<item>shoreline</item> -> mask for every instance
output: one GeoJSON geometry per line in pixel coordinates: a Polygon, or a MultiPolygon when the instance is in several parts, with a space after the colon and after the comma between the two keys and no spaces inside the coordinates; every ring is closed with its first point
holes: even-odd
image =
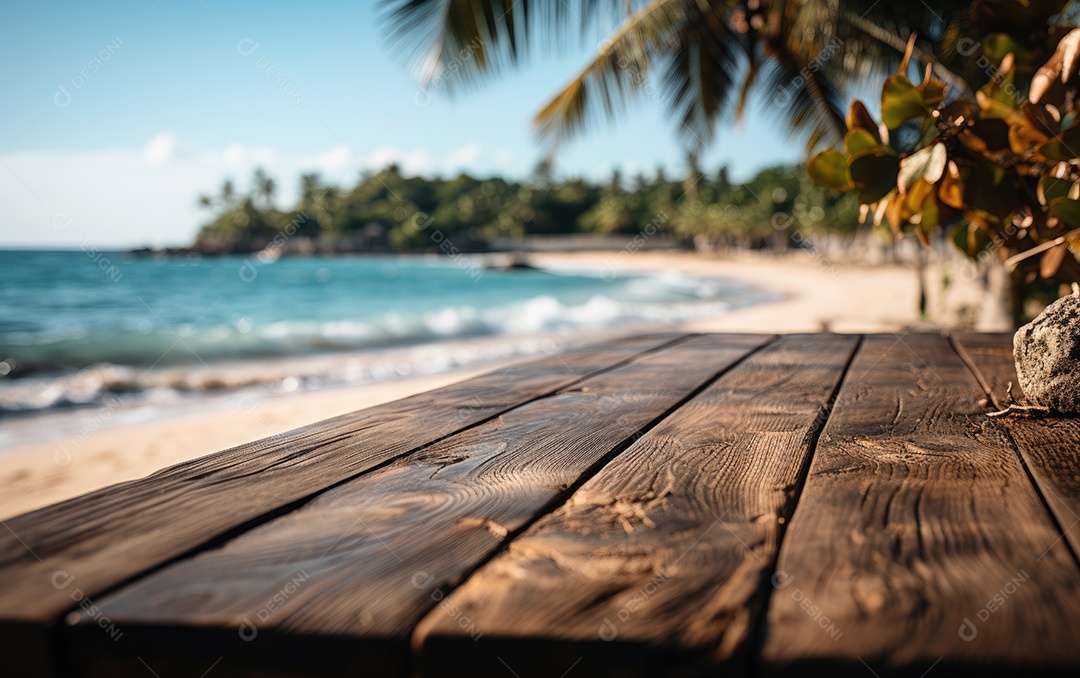
{"type": "MultiPolygon", "coordinates": [[[[201,409],[161,406],[150,421],[100,426],[72,437],[71,432],[0,451],[0,480],[7,498],[0,508],[0,520],[123,481],[138,478],[165,467],[340,414],[372,406],[459,381],[524,358],[505,354],[436,373],[352,386],[332,386],[303,392],[270,394],[242,407],[242,397],[222,396],[214,406],[201,409]]],[[[712,255],[670,250],[613,250],[559,253],[530,253],[527,261],[543,270],[588,272],[609,281],[626,274],[662,275],[666,272],[697,278],[717,278],[744,286],[773,300],[752,305],[731,307],[718,315],[660,327],[672,331],[789,333],[831,331],[843,332],[901,331],[917,322],[918,292],[914,270],[906,267],[835,264],[802,249],[781,255],[747,252],[731,255],[712,255]]],[[[598,339],[598,335],[574,335],[562,344],[572,347],[598,339]]],[[[613,334],[632,334],[648,328],[633,328],[613,334]]],[[[52,413],[38,416],[63,418],[64,414],[52,413]]]]}

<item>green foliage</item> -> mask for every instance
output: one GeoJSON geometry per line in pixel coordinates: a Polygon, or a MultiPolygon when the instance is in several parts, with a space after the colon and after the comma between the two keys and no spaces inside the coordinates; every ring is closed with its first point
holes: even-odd
{"type": "Polygon", "coordinates": [[[1080,280],[1080,261],[1065,252],[1080,253],[1080,84],[1080,30],[1053,24],[1069,16],[1061,2],[1025,3],[1007,0],[993,4],[972,2],[968,37],[953,40],[951,49],[942,48],[938,53],[917,52],[926,73],[917,85],[906,77],[916,41],[913,35],[899,72],[886,78],[881,93],[881,125],[876,123],[861,102],[855,101],[848,116],[843,152],[828,149],[810,160],[807,173],[822,187],[856,194],[864,216],[887,226],[897,238],[912,232],[926,242],[934,231],[945,228],[959,248],[974,258],[993,251],[1020,270],[1020,282],[1033,283],[1037,275],[1060,283],[1080,280]],[[938,74],[950,75],[949,85],[938,74]],[[965,73],[959,79],[952,70],[965,73]]]}
{"type": "MultiPolygon", "coordinates": [[[[683,145],[698,149],[713,140],[718,123],[740,119],[752,98],[763,99],[779,121],[813,148],[841,140],[846,92],[865,83],[868,76],[894,69],[903,51],[904,37],[917,32],[927,49],[956,50],[957,34],[971,23],[974,12],[964,0],[935,0],[931,2],[882,2],[878,0],[798,0],[535,0],[529,3],[500,0],[387,0],[384,20],[390,42],[425,87],[434,83],[451,94],[498,76],[546,50],[557,50],[569,41],[592,41],[596,30],[611,31],[585,66],[538,111],[532,122],[539,137],[556,147],[596,123],[617,120],[624,111],[639,103],[661,106],[683,145]]],[[[900,121],[918,113],[919,95],[898,79],[894,86],[905,91],[888,115],[900,121]]],[[[980,2],[978,10],[992,12],[999,2],[980,2]]],[[[1033,5],[1055,7],[1060,3],[1038,0],[1033,5]]],[[[1008,41],[998,40],[994,49],[1009,49],[1008,41]]],[[[1020,5],[1020,1],[1001,0],[1001,4],[1020,5]]]]}
{"type": "Polygon", "coordinates": [[[833,194],[814,185],[800,166],[779,166],[762,170],[745,184],[731,186],[724,176],[713,182],[704,177],[696,186],[696,196],[668,206],[676,234],[713,246],[753,246],[778,236],[785,245],[789,236],[797,232],[832,231],[846,232],[854,229],[857,217],[853,200],[833,194]]]}
{"type": "Polygon", "coordinates": [[[652,179],[640,176],[627,183],[616,173],[607,183],[598,184],[579,179],[554,180],[546,168],[524,182],[460,175],[449,178],[407,177],[394,165],[375,173],[365,173],[352,189],[344,189],[324,184],[318,175],[302,175],[296,207],[284,212],[273,207],[265,189],[274,180],[261,171],[250,195],[240,195],[228,181],[218,197],[201,196],[198,202],[213,212],[213,218],[200,232],[195,246],[202,251],[251,251],[265,247],[280,236],[301,237],[333,247],[347,242],[347,249],[390,250],[432,250],[440,237],[450,238],[460,250],[487,248],[492,242],[538,235],[592,234],[633,236],[648,231],[713,245],[763,242],[774,234],[789,235],[796,230],[854,228],[854,202],[815,186],[798,166],[766,168],[744,184],[731,183],[725,169],[707,176],[695,168],[688,180],[674,182],[658,171],[652,179]]]}

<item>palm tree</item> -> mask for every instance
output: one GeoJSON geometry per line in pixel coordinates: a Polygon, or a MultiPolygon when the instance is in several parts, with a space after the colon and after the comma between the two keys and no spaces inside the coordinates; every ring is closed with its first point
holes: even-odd
{"type": "Polygon", "coordinates": [[[217,197],[206,194],[200,194],[197,201],[200,208],[215,211],[219,209],[226,211],[232,211],[236,206],[237,196],[234,183],[229,179],[224,179],[217,197]]]}
{"type": "Polygon", "coordinates": [[[274,179],[268,175],[264,169],[260,167],[255,170],[253,177],[253,191],[254,195],[262,200],[264,209],[268,210],[272,208],[274,195],[276,191],[276,183],[274,179]]]}
{"type": "Polygon", "coordinates": [[[540,109],[532,122],[537,133],[552,149],[599,120],[612,120],[643,95],[664,104],[676,124],[678,137],[687,148],[698,149],[713,139],[717,123],[740,119],[753,95],[763,99],[794,134],[805,139],[808,151],[838,142],[846,130],[844,114],[849,91],[874,75],[896,70],[910,34],[919,35],[912,62],[929,66],[946,82],[962,83],[945,64],[959,60],[956,44],[972,21],[969,0],[900,3],[870,0],[558,0],[523,2],[504,0],[388,0],[387,29],[398,50],[427,87],[434,82],[451,94],[499,75],[525,61],[541,45],[553,46],[588,37],[589,30],[615,20],[619,25],[584,68],[540,109]]]}
{"type": "Polygon", "coordinates": [[[220,203],[227,209],[234,209],[237,197],[234,182],[230,179],[223,180],[219,195],[220,203]]]}
{"type": "Polygon", "coordinates": [[[302,209],[313,211],[325,191],[322,185],[321,178],[318,173],[306,173],[301,175],[300,180],[300,205],[302,209]]]}

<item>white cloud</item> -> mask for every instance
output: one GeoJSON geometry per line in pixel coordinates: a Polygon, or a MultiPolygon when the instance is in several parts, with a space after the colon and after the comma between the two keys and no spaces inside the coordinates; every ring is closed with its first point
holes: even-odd
{"type": "Polygon", "coordinates": [[[371,169],[378,169],[393,163],[398,164],[404,173],[428,175],[435,171],[435,167],[429,155],[421,150],[404,151],[394,147],[381,147],[372,150],[363,157],[364,166],[371,169]]]}
{"type": "Polygon", "coordinates": [[[447,154],[444,160],[444,165],[458,170],[475,168],[478,163],[482,154],[482,148],[477,143],[469,143],[447,154]]]}
{"type": "Polygon", "coordinates": [[[278,180],[278,204],[285,206],[294,204],[300,172],[319,171],[327,181],[344,185],[353,182],[359,169],[378,169],[396,161],[405,173],[429,176],[436,173],[512,171],[513,154],[504,149],[488,158],[479,144],[468,143],[435,161],[425,150],[380,147],[358,157],[343,143],[309,154],[285,154],[271,147],[233,143],[214,149],[198,149],[172,132],[162,131],[140,147],[78,152],[29,151],[0,155],[0,204],[5,205],[5,218],[0,221],[0,245],[79,247],[87,243],[100,248],[188,244],[209,215],[197,208],[197,195],[216,192],[224,178],[234,179],[242,191],[249,189],[249,178],[256,167],[263,167],[278,180]],[[54,228],[57,219],[73,224],[71,229],[54,228]]]}
{"type": "Polygon", "coordinates": [[[224,165],[228,167],[244,168],[257,165],[270,166],[277,164],[280,159],[280,155],[275,149],[261,146],[249,146],[238,143],[230,143],[220,150],[213,150],[202,153],[200,159],[205,165],[224,165]]]}
{"type": "Polygon", "coordinates": [[[352,150],[342,142],[327,150],[311,155],[301,161],[302,167],[328,175],[341,175],[351,168],[359,168],[360,160],[354,156],[352,150]]]}
{"type": "Polygon", "coordinates": [[[156,135],[148,141],[143,150],[144,157],[149,164],[154,165],[166,164],[176,158],[180,144],[179,138],[174,134],[170,132],[163,132],[156,135]]]}

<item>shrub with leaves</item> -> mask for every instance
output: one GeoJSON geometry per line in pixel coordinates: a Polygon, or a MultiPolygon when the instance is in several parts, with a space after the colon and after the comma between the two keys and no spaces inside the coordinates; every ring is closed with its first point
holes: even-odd
{"type": "Polygon", "coordinates": [[[1023,44],[1004,32],[987,35],[980,42],[971,41],[972,59],[991,64],[988,82],[963,94],[934,76],[934,63],[927,63],[923,77],[913,82],[908,76],[914,35],[898,71],[884,80],[879,122],[872,118],[863,102],[852,102],[842,150],[827,150],[813,157],[807,166],[811,177],[822,186],[857,193],[862,218],[887,228],[898,237],[913,233],[927,243],[934,230],[945,229],[956,245],[973,258],[996,252],[1009,268],[1018,267],[1013,280],[1021,285],[1042,278],[1065,283],[1080,280],[1080,76],[1080,29],[1048,28],[1041,44],[1023,44]]]}

